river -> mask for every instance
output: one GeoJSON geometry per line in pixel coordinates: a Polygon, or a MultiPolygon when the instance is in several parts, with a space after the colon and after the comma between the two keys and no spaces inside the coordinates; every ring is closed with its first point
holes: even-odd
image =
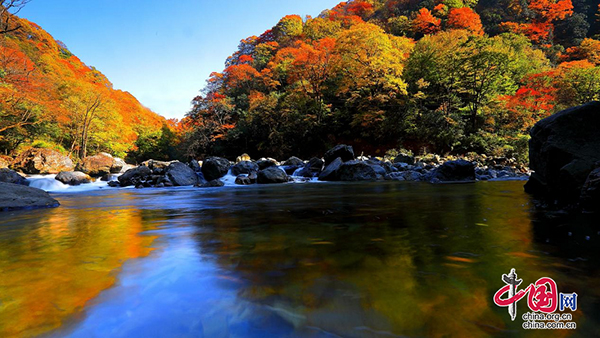
{"type": "Polygon", "coordinates": [[[59,190],[51,195],[61,202],[61,208],[0,213],[0,337],[339,337],[496,337],[515,336],[538,337],[600,337],[600,304],[598,252],[599,230],[593,221],[583,216],[564,220],[535,213],[520,181],[439,185],[403,182],[357,183],[319,183],[213,188],[59,190]],[[561,293],[578,292],[577,310],[572,312],[578,330],[523,330],[521,315],[529,310],[525,299],[518,303],[518,318],[512,322],[506,308],[494,305],[493,294],[505,285],[500,278],[514,267],[525,287],[542,277],[554,278],[561,293]]]}

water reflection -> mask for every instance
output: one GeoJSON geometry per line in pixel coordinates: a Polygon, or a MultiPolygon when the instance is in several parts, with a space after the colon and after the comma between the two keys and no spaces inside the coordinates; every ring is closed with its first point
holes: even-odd
{"type": "MultiPolygon", "coordinates": [[[[522,182],[484,182],[465,185],[393,184],[321,184],[199,190],[189,189],[95,192],[90,194],[58,196],[64,207],[0,218],[0,272],[7,277],[0,280],[0,336],[37,334],[64,325],[49,336],[88,337],[92,336],[289,337],[373,337],[406,336],[414,337],[599,336],[597,248],[598,233],[591,218],[551,218],[531,213],[528,196],[522,192],[522,182]],[[521,329],[522,320],[511,321],[506,309],[493,305],[492,294],[503,285],[499,277],[514,267],[526,284],[548,275],[556,280],[562,292],[579,292],[579,308],[575,315],[578,331],[527,332],[521,329]]],[[[519,302],[519,315],[527,311],[525,302],[519,302]]]]}

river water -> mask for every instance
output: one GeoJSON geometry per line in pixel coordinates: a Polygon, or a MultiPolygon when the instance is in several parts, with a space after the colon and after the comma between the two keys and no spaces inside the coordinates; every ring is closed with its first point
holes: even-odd
{"type": "Polygon", "coordinates": [[[582,217],[564,219],[535,214],[520,181],[440,185],[408,182],[299,184],[212,188],[62,190],[52,195],[62,203],[60,208],[0,214],[0,337],[168,337],[488,337],[524,336],[531,337],[600,336],[600,274],[598,270],[598,244],[600,230],[592,220],[582,217]],[[492,301],[494,293],[505,285],[500,278],[513,268],[523,280],[522,289],[542,277],[553,277],[562,293],[578,292],[577,311],[571,312],[578,330],[523,331],[521,315],[528,311],[526,298],[518,303],[518,318],[512,322],[506,308],[497,307],[492,301]]]}

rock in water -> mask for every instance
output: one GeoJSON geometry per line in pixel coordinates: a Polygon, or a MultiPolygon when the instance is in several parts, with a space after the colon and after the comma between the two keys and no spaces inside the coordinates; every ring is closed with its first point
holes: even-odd
{"type": "Polygon", "coordinates": [[[207,181],[211,181],[216,179],[220,179],[222,177],[226,175],[230,167],[230,163],[227,159],[218,157],[210,157],[203,162],[202,168],[202,172],[204,177],[207,181]]]}
{"type": "Polygon", "coordinates": [[[187,165],[183,163],[179,162],[174,162],[169,165],[166,170],[166,175],[169,180],[173,185],[178,186],[192,186],[198,184],[198,177],[195,171],[187,165]]]}
{"type": "Polygon", "coordinates": [[[350,161],[355,159],[354,151],[352,146],[342,145],[338,145],[333,148],[327,151],[324,156],[325,166],[327,166],[333,162],[337,158],[341,158],[342,162],[350,161]]]}
{"type": "Polygon", "coordinates": [[[394,158],[394,163],[405,163],[409,165],[414,165],[415,163],[415,159],[414,157],[407,154],[401,153],[394,158]]]}
{"type": "Polygon", "coordinates": [[[16,184],[23,185],[28,185],[26,179],[22,176],[20,175],[16,172],[12,170],[4,168],[0,169],[0,182],[16,184]]]}
{"type": "Polygon", "coordinates": [[[83,159],[81,163],[78,165],[78,169],[82,172],[87,174],[91,176],[102,176],[111,173],[111,169],[114,165],[115,161],[111,154],[105,153],[99,153],[99,154],[92,156],[87,157],[83,159]]]}
{"type": "Polygon", "coordinates": [[[304,166],[304,160],[303,162],[300,158],[293,156],[291,157],[282,164],[285,166],[304,166]]]}
{"type": "Polygon", "coordinates": [[[204,188],[219,187],[223,187],[225,183],[218,179],[214,179],[201,185],[199,185],[199,187],[204,188]]]}
{"type": "Polygon", "coordinates": [[[114,161],[112,166],[110,170],[111,173],[119,173],[125,168],[127,164],[126,163],[123,159],[119,158],[114,158],[114,161]]]}
{"type": "Polygon", "coordinates": [[[427,177],[428,180],[434,182],[448,182],[475,181],[476,177],[475,170],[475,165],[471,162],[464,160],[458,160],[454,161],[448,161],[443,164],[432,171],[427,177]]]}
{"type": "Polygon", "coordinates": [[[231,167],[231,169],[232,175],[237,176],[244,174],[249,174],[253,172],[257,172],[259,171],[259,167],[256,163],[248,161],[242,161],[231,167]]]}
{"type": "Polygon", "coordinates": [[[13,163],[13,169],[29,174],[57,174],[62,171],[71,171],[74,169],[74,165],[72,161],[69,157],[62,155],[56,151],[50,149],[32,148],[17,156],[13,163]]]}
{"type": "Polygon", "coordinates": [[[64,184],[75,186],[83,184],[91,183],[92,179],[90,176],[82,172],[76,171],[72,172],[61,172],[54,178],[64,184]]]}
{"type": "Polygon", "coordinates": [[[269,168],[259,171],[257,180],[259,184],[265,184],[284,183],[288,182],[289,178],[287,174],[282,170],[276,167],[269,167],[269,168]]]}
{"type": "Polygon", "coordinates": [[[377,179],[377,175],[373,167],[366,163],[358,161],[353,160],[343,163],[340,167],[338,173],[340,181],[374,181],[377,179]]]}
{"type": "Polygon", "coordinates": [[[587,104],[562,111],[538,122],[531,130],[530,149],[530,167],[534,172],[525,187],[526,191],[544,198],[569,203],[576,201],[589,174],[595,167],[595,163],[600,161],[600,102],[592,102],[587,104]]]}
{"type": "Polygon", "coordinates": [[[249,185],[253,184],[250,178],[246,175],[240,175],[236,177],[235,184],[242,185],[249,185]]]}
{"type": "Polygon", "coordinates": [[[129,170],[125,172],[125,173],[118,177],[119,182],[122,187],[131,186],[137,186],[146,182],[151,178],[152,172],[147,166],[141,166],[129,170]]]}
{"type": "Polygon", "coordinates": [[[324,170],[321,173],[318,178],[321,181],[337,181],[339,180],[339,176],[338,172],[340,168],[343,163],[341,158],[336,158],[333,162],[326,166],[324,170]]]}
{"type": "Polygon", "coordinates": [[[57,207],[61,204],[54,199],[46,192],[40,189],[15,184],[0,182],[0,211],[6,211],[23,209],[57,207]]]}
{"type": "Polygon", "coordinates": [[[256,162],[259,168],[259,170],[263,170],[268,168],[271,167],[277,166],[277,162],[274,160],[268,159],[264,159],[256,162]]]}
{"type": "Polygon", "coordinates": [[[319,175],[323,169],[324,161],[321,159],[314,157],[309,160],[309,161],[297,174],[298,176],[310,178],[314,177],[319,175]]]}

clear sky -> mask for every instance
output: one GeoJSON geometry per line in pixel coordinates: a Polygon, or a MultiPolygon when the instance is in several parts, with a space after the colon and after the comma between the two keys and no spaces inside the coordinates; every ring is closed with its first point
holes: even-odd
{"type": "Polygon", "coordinates": [[[281,17],[290,14],[317,16],[322,10],[334,7],[340,0],[261,0],[249,1],[231,0],[225,1],[189,0],[32,0],[18,15],[38,24],[57,39],[65,43],[72,52],[88,65],[96,67],[110,79],[116,88],[131,92],[143,104],[158,113],[167,117],[181,118],[189,109],[192,98],[197,95],[211,72],[223,70],[225,59],[235,51],[240,40],[252,35],[258,35],[275,25],[281,17]]]}

